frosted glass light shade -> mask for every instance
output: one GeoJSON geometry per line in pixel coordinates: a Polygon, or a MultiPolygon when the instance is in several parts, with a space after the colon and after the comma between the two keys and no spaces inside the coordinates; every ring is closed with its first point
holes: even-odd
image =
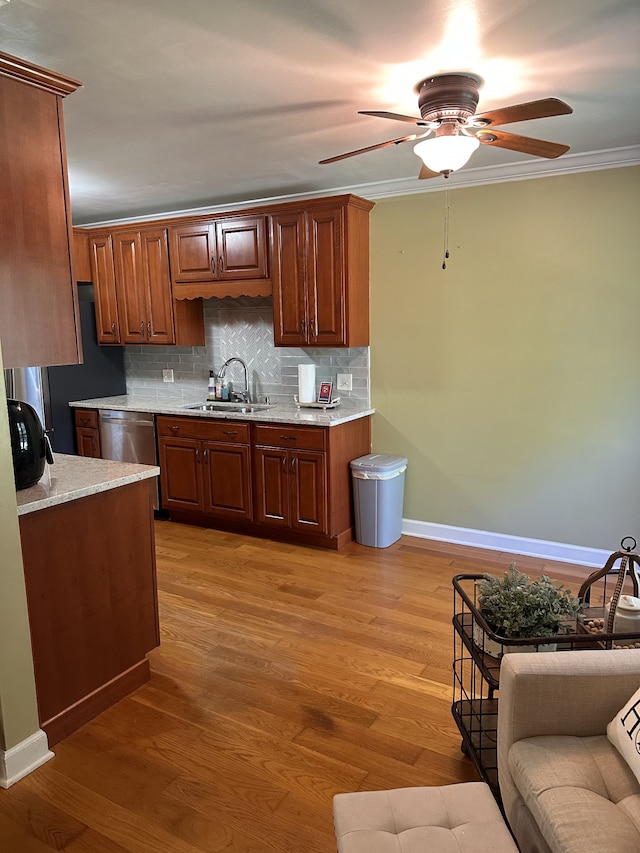
{"type": "Polygon", "coordinates": [[[426,167],[434,172],[448,172],[458,170],[467,163],[470,157],[480,144],[478,139],[472,136],[444,136],[423,140],[414,146],[414,153],[423,160],[426,167]]]}

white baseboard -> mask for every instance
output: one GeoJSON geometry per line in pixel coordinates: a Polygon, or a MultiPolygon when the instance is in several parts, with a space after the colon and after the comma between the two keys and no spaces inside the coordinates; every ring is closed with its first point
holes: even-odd
{"type": "Polygon", "coordinates": [[[49,760],[54,757],[54,753],[49,750],[47,737],[44,731],[38,729],[36,733],[8,750],[0,750],[0,788],[8,788],[12,785],[49,760]]]}
{"type": "Polygon", "coordinates": [[[490,532],[434,523],[403,519],[402,524],[402,533],[411,536],[500,551],[562,562],[568,562],[595,568],[602,567],[610,555],[610,552],[598,549],[490,532]]]}

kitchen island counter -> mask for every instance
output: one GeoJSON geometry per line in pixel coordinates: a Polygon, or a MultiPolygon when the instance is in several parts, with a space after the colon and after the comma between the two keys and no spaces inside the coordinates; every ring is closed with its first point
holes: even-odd
{"type": "Polygon", "coordinates": [[[17,491],[16,496],[19,516],[123,486],[160,475],[159,467],[61,454],[54,454],[54,465],[48,466],[43,479],[32,487],[17,491]]]}
{"type": "Polygon", "coordinates": [[[148,653],[159,644],[159,634],[152,498],[153,479],[160,472],[157,467],[56,454],[48,472],[51,480],[17,492],[20,533],[40,725],[53,745],[149,679],[148,653]]]}

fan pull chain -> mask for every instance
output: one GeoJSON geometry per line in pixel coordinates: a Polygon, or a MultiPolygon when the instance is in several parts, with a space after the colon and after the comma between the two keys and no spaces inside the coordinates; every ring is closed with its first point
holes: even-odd
{"type": "Polygon", "coordinates": [[[450,215],[449,192],[448,185],[445,189],[445,201],[444,224],[444,235],[443,256],[442,269],[446,270],[447,266],[446,262],[449,257],[449,225],[450,215]]]}

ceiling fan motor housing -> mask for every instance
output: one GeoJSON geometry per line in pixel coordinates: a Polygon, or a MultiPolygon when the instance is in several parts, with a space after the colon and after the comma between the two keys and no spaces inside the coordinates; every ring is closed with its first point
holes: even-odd
{"type": "Polygon", "coordinates": [[[419,110],[424,121],[439,122],[445,119],[454,119],[463,124],[471,116],[475,114],[479,98],[479,89],[484,81],[479,75],[460,73],[449,73],[426,78],[416,85],[416,89],[419,94],[419,110]]]}

